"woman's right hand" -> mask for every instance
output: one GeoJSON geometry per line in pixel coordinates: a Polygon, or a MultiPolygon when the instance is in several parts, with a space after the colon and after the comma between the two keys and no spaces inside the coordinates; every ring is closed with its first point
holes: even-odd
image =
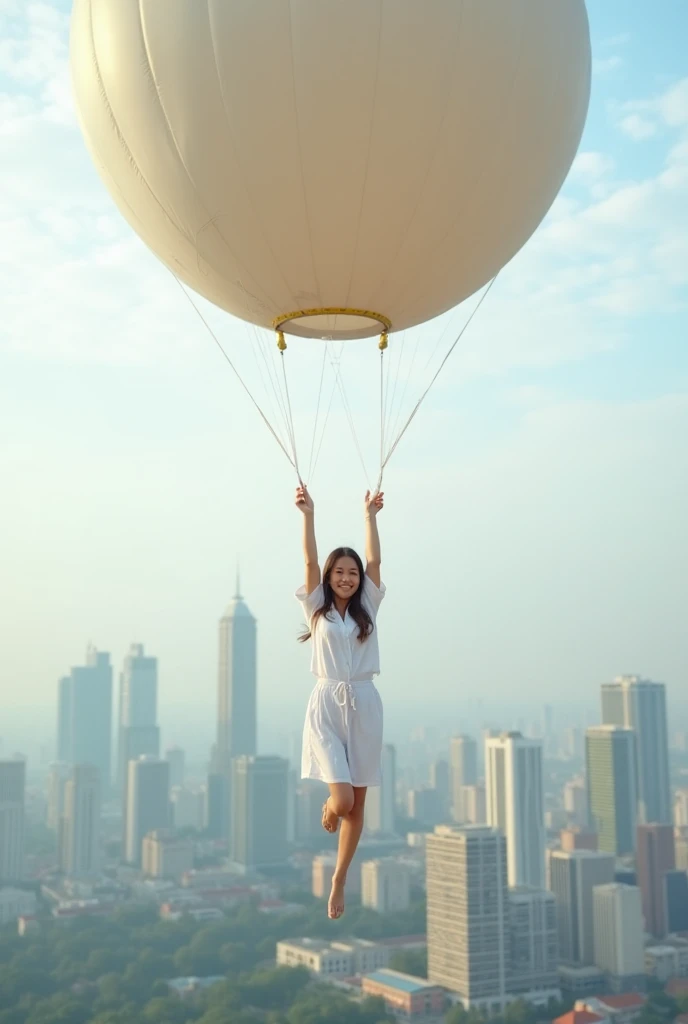
{"type": "Polygon", "coordinates": [[[295,503],[298,509],[305,515],[314,515],[314,506],[313,501],[305,485],[296,488],[295,503]]]}

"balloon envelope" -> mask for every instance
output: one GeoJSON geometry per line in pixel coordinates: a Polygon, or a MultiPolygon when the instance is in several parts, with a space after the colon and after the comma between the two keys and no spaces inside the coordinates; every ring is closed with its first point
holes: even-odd
{"type": "Polygon", "coordinates": [[[230,313],[266,328],[301,310],[346,309],[349,313],[294,316],[285,329],[304,336],[365,337],[378,333],[387,318],[395,331],[419,324],[453,307],[490,280],[532,235],[561,187],[579,144],[589,101],[591,49],[584,0],[98,0],[75,0],[72,27],[72,74],[82,128],[97,167],[124,216],[152,250],[190,287],[230,313]]]}

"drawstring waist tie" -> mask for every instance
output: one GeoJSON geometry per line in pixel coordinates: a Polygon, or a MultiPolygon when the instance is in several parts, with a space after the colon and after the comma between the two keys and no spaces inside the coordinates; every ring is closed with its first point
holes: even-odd
{"type": "Polygon", "coordinates": [[[356,710],[356,692],[355,688],[360,685],[369,685],[373,683],[373,679],[351,681],[333,680],[324,678],[317,681],[319,685],[332,687],[334,691],[334,698],[339,707],[345,707],[348,702],[352,710],[356,710]]]}

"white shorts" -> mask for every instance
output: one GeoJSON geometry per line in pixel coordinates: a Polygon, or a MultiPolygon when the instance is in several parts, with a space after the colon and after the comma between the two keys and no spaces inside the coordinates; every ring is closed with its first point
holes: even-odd
{"type": "Polygon", "coordinates": [[[329,680],[319,680],[310,696],[304,725],[302,749],[302,778],[315,779],[330,783],[348,783],[356,787],[375,787],[381,784],[381,758],[383,727],[383,710],[380,695],[372,680],[348,683],[329,680]]]}

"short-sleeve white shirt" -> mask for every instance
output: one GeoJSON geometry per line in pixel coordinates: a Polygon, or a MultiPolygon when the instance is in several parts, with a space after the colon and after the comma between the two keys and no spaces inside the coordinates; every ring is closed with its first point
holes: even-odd
{"type": "MultiPolygon", "coordinates": [[[[384,583],[378,588],[368,576],[364,576],[362,602],[373,623],[373,632],[361,643],[358,638],[359,628],[347,610],[343,620],[335,608],[331,609],[329,616],[319,616],[312,634],[311,671],[316,678],[347,682],[360,682],[369,680],[380,673],[378,634],[376,621],[378,609],[386,591],[384,583]]],[[[324,604],[324,590],[321,582],[310,595],[304,585],[296,591],[296,597],[302,605],[310,630],[314,612],[324,604]]]]}

